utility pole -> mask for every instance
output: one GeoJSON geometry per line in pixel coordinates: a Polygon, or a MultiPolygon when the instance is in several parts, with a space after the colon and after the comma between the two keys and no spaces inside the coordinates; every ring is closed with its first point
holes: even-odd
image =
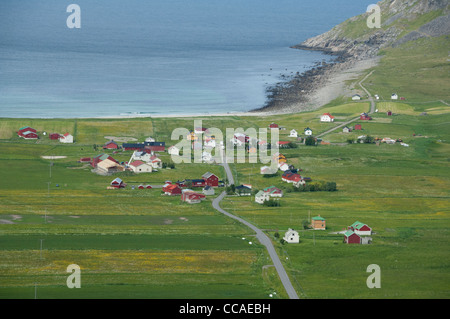
{"type": "Polygon", "coordinates": [[[45,239],[40,239],[40,259],[42,259],[42,252],[43,240],[45,239]]]}

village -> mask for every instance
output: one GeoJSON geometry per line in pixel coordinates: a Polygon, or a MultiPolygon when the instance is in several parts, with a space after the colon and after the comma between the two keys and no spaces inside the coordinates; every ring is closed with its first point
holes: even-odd
{"type": "MultiPolygon", "coordinates": [[[[188,204],[200,204],[208,198],[217,195],[217,191],[226,191],[228,196],[249,196],[253,198],[255,205],[262,205],[276,210],[280,205],[280,200],[283,196],[283,190],[273,185],[268,186],[261,189],[256,189],[250,184],[231,185],[211,172],[206,172],[201,176],[194,176],[190,179],[186,179],[174,181],[166,180],[162,185],[148,184],[129,185],[120,177],[114,177],[105,189],[112,190],[118,190],[128,188],[138,191],[144,190],[153,191],[160,191],[162,196],[179,196],[181,201],[188,204]]],[[[106,142],[102,147],[103,152],[95,156],[80,158],[78,162],[90,166],[93,173],[104,176],[112,176],[119,173],[128,172],[134,174],[147,174],[155,173],[164,169],[175,169],[175,165],[171,163],[164,163],[158,154],[179,155],[181,150],[175,145],[166,148],[166,143],[158,141],[151,137],[147,137],[143,143],[136,142],[132,143],[124,142],[120,144],[112,139],[106,142]],[[114,158],[114,154],[125,154],[130,154],[129,160],[120,162],[114,158]]],[[[296,191],[328,191],[337,191],[335,182],[324,182],[314,185],[311,178],[300,175],[302,170],[287,162],[286,156],[279,152],[272,154],[272,159],[277,163],[278,171],[272,171],[270,166],[260,166],[260,175],[277,176],[280,171],[280,180],[296,191]]],[[[195,128],[186,136],[186,140],[190,141],[192,150],[202,150],[202,162],[215,166],[214,158],[211,154],[216,145],[215,136],[210,134],[207,128],[195,128]]],[[[372,234],[371,227],[356,221],[345,230],[337,233],[344,235],[343,242],[347,244],[367,244],[372,243],[372,238],[366,236],[372,234]]],[[[277,141],[277,149],[290,148],[296,148],[298,142],[307,145],[307,139],[313,140],[313,145],[328,145],[320,139],[314,137],[312,128],[305,127],[301,136],[295,129],[290,129],[288,137],[295,141],[277,141]]],[[[247,153],[254,153],[258,150],[250,147],[250,137],[240,133],[236,133],[231,141],[234,146],[245,146],[247,153]]],[[[319,215],[310,219],[309,225],[303,227],[307,230],[326,230],[326,220],[319,215]]],[[[19,129],[16,135],[27,140],[40,139],[37,131],[33,128],[27,126],[19,129]]],[[[280,243],[300,243],[299,232],[293,228],[288,228],[280,243]]],[[[47,137],[51,140],[57,140],[61,143],[70,144],[75,143],[73,136],[69,133],[62,134],[56,133],[50,133],[47,137]]],[[[320,116],[320,123],[327,123],[334,122],[335,117],[327,112],[320,116]]],[[[363,130],[361,124],[356,124],[352,129],[346,126],[342,129],[342,133],[348,133],[354,130],[363,130]]],[[[284,131],[285,127],[273,122],[268,125],[269,129],[284,131]]],[[[390,144],[398,142],[388,138],[380,139],[376,137],[376,142],[390,144]]],[[[361,121],[368,121],[373,120],[367,113],[363,113],[359,116],[361,121]]],[[[266,145],[270,150],[270,144],[264,140],[257,140],[257,146],[266,145]]],[[[365,136],[360,136],[357,141],[363,144],[365,136]]],[[[390,110],[387,115],[392,116],[390,110]]],[[[48,134],[43,132],[43,137],[48,134]]]]}

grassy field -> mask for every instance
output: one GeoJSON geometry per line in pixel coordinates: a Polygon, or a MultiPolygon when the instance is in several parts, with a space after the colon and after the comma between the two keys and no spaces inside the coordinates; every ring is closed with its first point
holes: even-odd
{"type": "MultiPolygon", "coordinates": [[[[263,247],[255,242],[249,229],[216,212],[211,205],[212,195],[199,205],[183,204],[179,198],[162,196],[160,189],[140,190],[129,188],[111,191],[105,188],[115,176],[100,176],[76,161],[81,157],[91,157],[104,151],[93,147],[107,141],[106,136],[130,137],[141,141],[150,135],[171,144],[170,133],[177,127],[193,128],[193,118],[174,119],[78,120],[20,120],[0,119],[0,162],[2,166],[0,192],[0,298],[34,298],[36,288],[37,298],[268,298],[270,293],[277,292],[276,298],[287,298],[273,267],[263,247]],[[14,135],[15,130],[24,125],[35,126],[40,131],[74,132],[76,144],[66,146],[43,137],[37,142],[21,140],[14,135]],[[66,267],[74,263],[81,266],[82,289],[68,289],[66,267]],[[44,155],[67,156],[63,159],[45,160],[44,155]]],[[[221,205],[225,209],[265,229],[273,241],[299,295],[303,298],[449,298],[449,202],[450,178],[449,108],[441,103],[415,105],[406,100],[401,103],[380,102],[372,121],[363,123],[363,130],[346,134],[339,130],[323,136],[331,145],[305,146],[299,143],[297,148],[281,150],[290,164],[302,169],[301,174],[315,181],[336,182],[337,192],[296,192],[281,180],[281,173],[273,177],[259,175],[260,164],[238,163],[230,165],[238,183],[250,183],[255,190],[274,185],[285,190],[279,207],[265,207],[254,202],[254,197],[227,196],[221,205]],[[346,245],[338,232],[357,220],[369,224],[374,230],[372,245],[346,245]],[[409,147],[399,145],[347,144],[347,139],[363,134],[379,137],[401,138],[409,147]],[[368,264],[378,264],[381,269],[382,289],[369,289],[366,285],[368,264]],[[327,231],[313,231],[302,228],[304,221],[319,214],[327,219],[327,231]],[[274,233],[283,234],[289,227],[299,230],[301,243],[282,245],[274,233]],[[391,116],[385,115],[388,108],[395,113],[391,116]]],[[[368,102],[329,105],[317,111],[272,117],[204,117],[203,127],[234,128],[264,128],[273,121],[287,128],[280,133],[280,139],[295,141],[287,136],[293,127],[300,133],[308,126],[317,134],[369,109],[368,102]],[[318,118],[324,111],[336,115],[336,123],[320,123],[318,118]]],[[[175,169],[140,175],[118,173],[130,186],[145,183],[157,185],[165,181],[199,177],[209,170],[224,179],[225,175],[222,166],[202,164],[177,164],[175,169]]],[[[132,152],[106,152],[121,161],[128,161],[132,152]]],[[[160,154],[163,161],[169,161],[168,154],[160,154]]]]}

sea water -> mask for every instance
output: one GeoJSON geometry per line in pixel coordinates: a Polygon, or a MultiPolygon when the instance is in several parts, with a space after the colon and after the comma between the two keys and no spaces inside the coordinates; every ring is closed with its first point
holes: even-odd
{"type": "Polygon", "coordinates": [[[94,117],[140,114],[156,115],[233,113],[246,111],[261,107],[266,103],[266,89],[285,78],[312,67],[317,62],[331,58],[319,52],[297,50],[289,47],[322,33],[348,18],[364,12],[371,1],[343,0],[338,1],[266,0],[84,0],[2,0],[0,4],[0,117],[55,118],[94,117]],[[81,28],[68,28],[66,21],[70,14],[65,10],[73,2],[80,7],[81,28]]]}

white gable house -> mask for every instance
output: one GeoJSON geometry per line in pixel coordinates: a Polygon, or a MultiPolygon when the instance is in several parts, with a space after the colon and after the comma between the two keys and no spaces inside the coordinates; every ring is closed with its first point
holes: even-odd
{"type": "Polygon", "coordinates": [[[293,128],[290,132],[289,138],[290,137],[298,137],[298,132],[294,129],[293,128]]]}
{"type": "Polygon", "coordinates": [[[299,236],[298,232],[294,230],[289,228],[290,229],[286,232],[284,238],[283,236],[283,240],[284,240],[289,243],[299,243],[299,236]]]}
{"type": "Polygon", "coordinates": [[[73,143],[73,136],[71,134],[67,133],[65,134],[61,136],[60,135],[59,141],[62,143],[73,143]]]}

